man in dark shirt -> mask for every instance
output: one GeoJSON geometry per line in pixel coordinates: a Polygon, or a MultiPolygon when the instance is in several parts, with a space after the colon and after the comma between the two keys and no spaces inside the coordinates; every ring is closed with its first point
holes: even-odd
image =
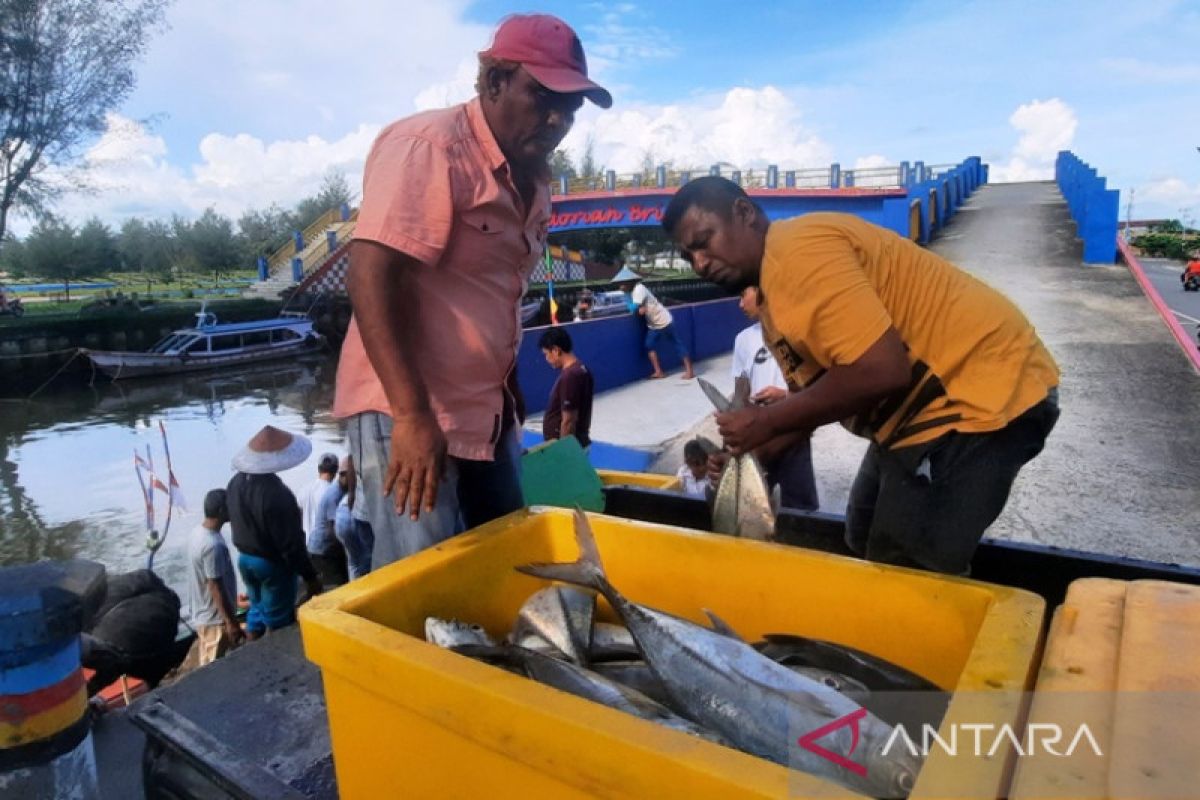
{"type": "Polygon", "coordinates": [[[233,459],[232,466],[237,473],[227,486],[227,501],[233,543],[239,552],[238,567],[250,600],[247,627],[248,638],[257,638],[267,631],[285,627],[295,623],[296,577],[302,577],[311,596],[323,590],[307,552],[300,509],[295,497],[276,473],[304,463],[311,451],[311,444],[307,438],[266,425],[233,459]]]}
{"type": "Polygon", "coordinates": [[[548,441],[574,434],[582,447],[588,448],[594,386],[593,375],[573,352],[573,343],[568,333],[560,327],[550,327],[542,334],[539,344],[549,366],[562,371],[552,388],[548,405],[543,418],[543,438],[548,441]]]}

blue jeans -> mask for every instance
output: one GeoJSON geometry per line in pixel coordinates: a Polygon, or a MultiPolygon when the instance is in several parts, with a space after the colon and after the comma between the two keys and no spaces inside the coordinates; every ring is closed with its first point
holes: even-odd
{"type": "Polygon", "coordinates": [[[351,509],[344,504],[337,507],[335,521],[335,535],[342,544],[346,552],[350,579],[356,579],[371,572],[372,551],[374,538],[370,524],[354,518],[351,509]]]}
{"type": "Polygon", "coordinates": [[[648,329],[645,339],[645,350],[652,351],[656,349],[660,339],[673,344],[680,358],[683,359],[688,358],[689,354],[681,339],[677,335],[674,323],[672,323],[661,329],[648,329]]]}
{"type": "Polygon", "coordinates": [[[347,422],[347,446],[363,483],[361,502],[375,537],[371,565],[376,569],[436,544],[466,529],[473,528],[523,507],[524,500],[520,482],[520,441],[517,429],[511,426],[503,430],[495,447],[494,461],[474,461],[452,457],[447,459],[446,476],[440,485],[433,513],[422,511],[417,521],[396,513],[393,497],[382,494],[388,467],[392,421],[388,415],[376,412],[366,412],[350,417],[347,422]]]}
{"type": "Polygon", "coordinates": [[[257,634],[291,625],[296,621],[295,610],[297,575],[285,565],[252,555],[239,553],[237,565],[247,591],[250,603],[246,624],[249,632],[257,634]]]}

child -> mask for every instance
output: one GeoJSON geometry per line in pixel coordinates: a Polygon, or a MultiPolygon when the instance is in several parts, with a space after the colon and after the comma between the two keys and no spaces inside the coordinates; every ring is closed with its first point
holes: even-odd
{"type": "Polygon", "coordinates": [[[688,496],[706,500],[707,493],[711,486],[707,473],[708,452],[698,438],[687,442],[684,448],[684,465],[679,468],[677,475],[681,480],[683,492],[688,496]]]}

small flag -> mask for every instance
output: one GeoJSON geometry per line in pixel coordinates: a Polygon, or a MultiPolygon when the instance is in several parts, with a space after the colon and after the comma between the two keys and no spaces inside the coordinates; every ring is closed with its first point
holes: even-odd
{"type": "Polygon", "coordinates": [[[557,317],[558,305],[555,299],[553,289],[553,265],[550,250],[546,249],[545,256],[547,287],[551,325],[559,325],[557,317]]]}
{"type": "Polygon", "coordinates": [[[187,503],[180,486],[172,470],[169,474],[169,495],[175,508],[183,511],[187,511],[187,503]]]}

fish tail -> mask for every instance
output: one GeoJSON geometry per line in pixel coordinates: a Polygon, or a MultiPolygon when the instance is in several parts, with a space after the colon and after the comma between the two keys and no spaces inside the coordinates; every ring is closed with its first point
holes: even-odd
{"type": "Polygon", "coordinates": [[[568,563],[533,563],[517,567],[517,571],[533,576],[572,584],[592,589],[608,596],[611,586],[607,579],[591,529],[585,514],[577,508],[574,515],[574,521],[576,540],[581,554],[578,560],[568,563]]]}

